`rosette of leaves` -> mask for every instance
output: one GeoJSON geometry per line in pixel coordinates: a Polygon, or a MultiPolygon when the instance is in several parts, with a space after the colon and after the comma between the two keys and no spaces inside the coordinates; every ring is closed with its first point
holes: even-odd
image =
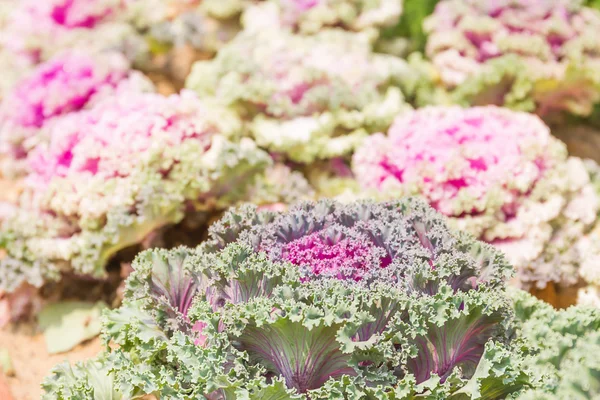
{"type": "MultiPolygon", "coordinates": [[[[10,52],[5,50],[4,45],[0,40],[0,67],[4,72],[0,78],[0,100],[8,90],[13,87],[14,83],[20,79],[27,70],[29,66],[27,62],[19,62],[10,52]]],[[[12,12],[18,5],[16,1],[6,1],[0,3],[0,30],[4,30],[9,17],[12,12]]]]}
{"type": "Polygon", "coordinates": [[[83,48],[89,51],[119,51],[132,61],[137,61],[144,58],[148,49],[144,40],[126,19],[126,4],[132,0],[46,0],[41,2],[37,0],[22,0],[10,11],[1,40],[2,44],[13,56],[33,65],[40,63],[67,49],[83,48]]]}
{"type": "Polygon", "coordinates": [[[106,314],[102,337],[113,345],[103,357],[114,386],[125,399],[149,393],[164,399],[400,399],[423,398],[468,399],[509,399],[529,384],[519,357],[509,343],[510,302],[503,282],[513,271],[499,252],[467,235],[449,231],[442,217],[421,201],[408,199],[386,203],[363,202],[344,205],[329,201],[301,204],[284,213],[262,212],[248,206],[231,211],[211,227],[209,240],[196,249],[150,250],[139,254],[134,264],[135,270],[128,280],[123,306],[106,314]]]}
{"type": "Polygon", "coordinates": [[[230,140],[239,129],[239,123],[230,113],[201,102],[191,91],[169,97],[152,94],[128,94],[104,101],[91,109],[68,115],[53,124],[46,142],[37,146],[28,159],[31,169],[25,190],[19,200],[18,209],[2,221],[0,228],[0,246],[8,253],[0,262],[0,289],[11,291],[24,281],[39,286],[47,279],[57,279],[64,273],[103,278],[106,264],[115,253],[124,248],[139,243],[151,233],[162,227],[180,222],[185,216],[198,210],[208,211],[223,208],[243,198],[257,174],[261,173],[271,162],[267,154],[263,152],[249,139],[230,140]]]}
{"type": "Polygon", "coordinates": [[[439,73],[443,85],[450,90],[457,101],[472,105],[497,104],[521,110],[532,111],[546,117],[553,117],[555,113],[562,112],[584,116],[589,115],[600,98],[599,43],[596,39],[600,23],[600,11],[584,6],[580,0],[534,0],[514,1],[442,0],[437,6],[433,14],[425,21],[425,31],[429,34],[426,51],[439,73]]]}
{"type": "Polygon", "coordinates": [[[404,195],[421,195],[435,208],[448,217],[452,226],[468,232],[504,251],[517,271],[517,283],[523,288],[545,288],[549,282],[565,287],[578,284],[582,275],[586,280],[598,270],[596,261],[600,255],[597,237],[592,231],[597,222],[600,209],[597,172],[598,167],[595,163],[568,156],[566,146],[551,135],[549,129],[537,116],[492,106],[464,109],[457,107],[430,107],[406,113],[398,117],[386,135],[378,134],[370,136],[353,156],[353,168],[356,178],[364,189],[374,191],[377,196],[386,198],[404,195]]]}
{"type": "Polygon", "coordinates": [[[365,35],[338,30],[324,31],[312,36],[302,36],[283,31],[266,30],[259,32],[243,32],[219,52],[214,60],[196,62],[185,86],[196,91],[200,96],[213,98],[237,113],[244,122],[245,130],[254,138],[258,145],[297,162],[308,163],[351,153],[367,134],[387,128],[396,114],[408,108],[398,84],[408,93],[416,84],[412,70],[403,60],[390,56],[373,53],[368,39],[365,35]]]}
{"type": "Polygon", "coordinates": [[[401,0],[300,0],[269,0],[251,3],[242,14],[242,22],[244,29],[254,31],[277,28],[305,35],[314,34],[329,28],[339,28],[354,32],[363,32],[372,37],[374,47],[379,51],[396,55],[405,55],[416,50],[423,51],[426,39],[423,30],[423,20],[432,13],[438,0],[405,1],[401,0]]]}
{"type": "Polygon", "coordinates": [[[328,28],[336,27],[351,31],[370,31],[377,37],[379,30],[396,25],[402,13],[403,5],[403,0],[378,0],[374,1],[356,0],[311,0],[305,1],[283,0],[269,0],[255,3],[246,10],[243,16],[244,29],[254,30],[271,29],[275,27],[303,34],[313,34],[328,28]]]}
{"type": "Polygon", "coordinates": [[[26,159],[29,153],[38,143],[43,141],[43,131],[59,117],[91,107],[103,99],[130,92],[149,92],[154,90],[152,83],[140,73],[131,69],[128,61],[120,53],[106,52],[99,54],[89,53],[82,50],[71,50],[62,53],[38,65],[22,79],[17,81],[13,88],[6,94],[0,106],[0,154],[3,159],[0,167],[0,171],[4,176],[13,178],[26,173],[27,167],[26,159]]]}

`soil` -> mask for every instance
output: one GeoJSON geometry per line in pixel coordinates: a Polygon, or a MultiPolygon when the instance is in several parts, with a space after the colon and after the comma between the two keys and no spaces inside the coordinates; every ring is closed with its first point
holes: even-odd
{"type": "Polygon", "coordinates": [[[11,400],[3,390],[3,382],[8,384],[8,389],[14,400],[39,400],[42,393],[40,385],[43,380],[49,373],[53,366],[66,360],[74,362],[93,357],[103,349],[100,339],[96,338],[84,343],[67,353],[49,355],[46,350],[46,346],[42,334],[36,332],[31,325],[24,325],[16,326],[12,325],[0,331],[0,348],[7,350],[11,358],[15,372],[14,376],[7,377],[0,373],[0,400],[11,400]]]}
{"type": "Polygon", "coordinates": [[[565,142],[568,148],[569,155],[579,157],[584,159],[588,158],[600,163],[600,128],[584,125],[569,125],[554,127],[552,130],[553,135],[565,142]]]}

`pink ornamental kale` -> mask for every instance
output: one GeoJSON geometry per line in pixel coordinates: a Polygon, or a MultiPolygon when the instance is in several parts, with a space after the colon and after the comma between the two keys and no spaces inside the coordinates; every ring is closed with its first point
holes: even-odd
{"type": "Polygon", "coordinates": [[[40,141],[40,132],[58,117],[89,107],[104,97],[112,96],[119,92],[144,90],[152,88],[150,82],[137,73],[130,70],[129,63],[120,54],[110,53],[94,56],[78,51],[74,51],[59,55],[37,67],[31,74],[17,84],[7,95],[0,106],[0,150],[10,158],[9,162],[17,162],[25,158],[32,147],[40,141]]]}
{"type": "Polygon", "coordinates": [[[47,143],[39,144],[28,158],[32,170],[26,180],[29,185],[20,199],[19,212],[3,221],[0,231],[0,244],[9,254],[2,261],[0,288],[12,287],[24,279],[39,286],[47,278],[57,278],[60,270],[103,277],[105,264],[120,249],[138,243],[157,228],[182,221],[187,211],[223,207],[241,198],[255,176],[269,164],[268,156],[247,139],[233,144],[226,139],[239,128],[239,123],[228,113],[202,103],[193,93],[185,92],[178,96],[165,97],[155,94],[130,93],[104,100],[92,108],[60,118],[47,129],[47,143]]]}
{"type": "Polygon", "coordinates": [[[72,114],[61,119],[50,129],[51,137],[48,143],[35,149],[30,156],[31,172],[28,179],[49,183],[55,178],[67,178],[81,176],[90,176],[108,179],[129,176],[144,159],[158,146],[177,147],[189,140],[198,143],[203,153],[210,148],[213,136],[217,131],[217,127],[206,124],[205,120],[198,117],[204,111],[202,106],[191,93],[186,93],[181,97],[175,96],[164,98],[158,95],[135,95],[103,102],[90,111],[72,114]]]}
{"type": "Polygon", "coordinates": [[[50,0],[41,2],[36,0],[24,0],[16,10],[10,15],[5,46],[25,52],[36,63],[40,56],[40,49],[30,45],[37,40],[43,40],[50,42],[49,38],[53,36],[61,36],[70,31],[81,29],[89,30],[94,28],[104,21],[115,15],[123,5],[121,0],[50,0]]]}
{"type": "Polygon", "coordinates": [[[573,285],[578,279],[577,271],[590,255],[582,249],[586,244],[579,240],[593,227],[600,209],[600,201],[591,181],[590,173],[581,160],[567,157],[565,146],[550,135],[549,129],[536,116],[491,106],[467,109],[436,107],[422,109],[399,116],[386,135],[376,134],[369,138],[354,156],[353,169],[361,186],[385,193],[398,193],[420,194],[433,206],[447,216],[459,227],[504,249],[518,269],[520,281],[525,286],[536,283],[543,288],[548,280],[573,285]]]}
{"type": "Polygon", "coordinates": [[[503,104],[520,109],[535,110],[543,116],[553,111],[565,111],[577,114],[589,114],[594,103],[600,99],[599,43],[596,39],[600,24],[600,12],[582,5],[580,0],[512,0],[490,1],[466,0],[444,0],[439,3],[431,17],[425,23],[425,29],[429,34],[427,53],[436,67],[445,86],[455,90],[456,99],[475,105],[492,104],[503,104]]]}
{"type": "Polygon", "coordinates": [[[430,108],[408,113],[397,118],[386,136],[378,134],[368,139],[367,144],[355,157],[355,168],[357,175],[366,187],[372,187],[381,190],[397,185],[416,186],[435,208],[447,215],[475,214],[484,211],[491,200],[500,203],[508,212],[518,198],[518,188],[500,193],[493,189],[506,187],[509,181],[521,181],[525,188],[532,186],[546,171],[557,163],[556,157],[547,150],[556,143],[549,134],[548,128],[537,118],[499,108],[430,108]]]}
{"type": "Polygon", "coordinates": [[[21,57],[34,64],[47,60],[53,55],[70,48],[77,47],[99,50],[111,50],[120,49],[127,52],[133,56],[137,54],[134,47],[143,45],[133,29],[125,21],[125,0],[22,0],[16,8],[9,15],[3,37],[2,44],[17,57],[21,57]]]}

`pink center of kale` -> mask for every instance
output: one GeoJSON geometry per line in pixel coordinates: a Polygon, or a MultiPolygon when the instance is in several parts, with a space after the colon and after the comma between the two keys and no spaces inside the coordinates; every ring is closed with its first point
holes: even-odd
{"type": "Polygon", "coordinates": [[[318,5],[319,4],[319,0],[296,0],[295,2],[298,8],[299,8],[304,11],[312,8],[318,5]]]}
{"type": "Polygon", "coordinates": [[[111,64],[101,65],[97,64],[97,60],[84,54],[74,53],[67,53],[58,56],[38,67],[33,74],[21,82],[5,99],[0,116],[0,120],[13,124],[17,126],[39,128],[48,120],[54,117],[81,109],[87,105],[96,93],[102,90],[115,88],[119,82],[126,78],[128,72],[126,66],[119,64],[111,64]]]}
{"type": "MultiPolygon", "coordinates": [[[[498,1],[465,1],[461,0],[443,2],[438,5],[433,14],[436,19],[434,30],[435,34],[443,35],[447,32],[455,33],[462,30],[464,37],[472,46],[469,50],[478,52],[475,58],[480,62],[512,52],[528,51],[525,45],[521,45],[520,50],[503,48],[501,44],[508,37],[524,42],[531,37],[536,37],[546,42],[553,58],[559,60],[563,57],[565,52],[562,47],[568,41],[576,37],[582,25],[578,22],[582,17],[579,12],[572,7],[566,8],[566,2],[545,0],[498,1]],[[463,22],[478,20],[478,24],[463,22]],[[483,25],[487,30],[482,29],[483,25]]],[[[540,48],[532,44],[530,48],[540,48]]]]}
{"type": "Polygon", "coordinates": [[[549,145],[550,135],[548,129],[537,117],[493,107],[478,107],[469,109],[433,107],[423,109],[398,117],[390,129],[387,137],[380,135],[371,136],[355,155],[353,168],[358,180],[365,187],[371,187],[384,191],[390,187],[399,186],[413,189],[426,197],[430,204],[446,215],[477,214],[481,209],[466,209],[460,207],[468,198],[471,203],[480,202],[479,207],[492,195],[508,209],[519,195],[518,190],[508,187],[514,182],[520,182],[527,192],[549,167],[551,155],[544,151],[549,145]],[[498,194],[499,190],[506,194],[503,198],[498,194]]]}
{"type": "Polygon", "coordinates": [[[192,331],[196,336],[194,343],[196,346],[205,347],[207,340],[207,336],[203,334],[203,331],[207,324],[201,321],[197,321],[192,327],[192,331]]]}
{"type": "Polygon", "coordinates": [[[283,0],[282,4],[286,10],[290,11],[291,9],[297,13],[302,13],[307,11],[319,5],[320,0],[283,0]]]}
{"type": "Polygon", "coordinates": [[[373,268],[387,267],[392,260],[388,257],[382,256],[373,243],[365,241],[359,241],[349,238],[344,238],[340,240],[325,239],[320,231],[285,244],[283,251],[283,259],[295,265],[309,267],[314,274],[331,276],[341,279],[361,280],[365,272],[373,268]]]}
{"type": "Polygon", "coordinates": [[[91,29],[113,12],[109,5],[99,6],[99,2],[95,0],[91,1],[87,0],[66,0],[61,3],[55,4],[50,13],[51,19],[57,24],[69,28],[80,28],[91,29]]]}
{"type": "Polygon", "coordinates": [[[73,113],[61,118],[49,129],[50,141],[46,147],[34,150],[29,159],[31,170],[30,179],[40,184],[49,182],[56,177],[66,177],[72,174],[108,178],[128,176],[141,162],[151,161],[150,152],[160,152],[163,147],[177,146],[189,140],[199,145],[198,149],[206,151],[210,147],[211,139],[215,131],[213,126],[204,123],[202,105],[196,97],[188,91],[178,96],[165,97],[154,94],[140,94],[131,92],[102,102],[89,110],[73,113]]]}

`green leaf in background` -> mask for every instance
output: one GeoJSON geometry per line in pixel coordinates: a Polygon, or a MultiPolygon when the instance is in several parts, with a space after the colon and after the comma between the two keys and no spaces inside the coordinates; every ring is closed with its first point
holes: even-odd
{"type": "Polygon", "coordinates": [[[152,55],[156,55],[163,54],[167,53],[172,47],[173,46],[168,43],[166,43],[152,37],[148,36],[146,39],[146,43],[148,44],[149,50],[152,55]]]}
{"type": "Polygon", "coordinates": [[[100,333],[101,325],[101,318],[102,310],[108,307],[102,302],[92,303],[69,301],[47,305],[40,313],[38,317],[40,327],[44,333],[47,349],[49,354],[54,354],[69,351],[77,345],[96,336],[100,333]]]}
{"type": "MultiPolygon", "coordinates": [[[[390,38],[393,37],[404,37],[409,38],[410,42],[409,47],[409,52],[416,51],[423,51],[426,43],[426,36],[423,30],[423,20],[432,13],[439,0],[405,0],[403,4],[403,11],[399,23],[395,26],[383,32],[382,36],[390,38]]],[[[600,0],[594,0],[599,2],[600,0]]]]}
{"type": "Polygon", "coordinates": [[[0,348],[0,372],[2,372],[7,376],[14,376],[15,372],[11,357],[10,356],[7,350],[3,348],[0,348]]]}
{"type": "Polygon", "coordinates": [[[600,9],[600,0],[586,0],[585,3],[585,5],[591,7],[600,9]]]}

